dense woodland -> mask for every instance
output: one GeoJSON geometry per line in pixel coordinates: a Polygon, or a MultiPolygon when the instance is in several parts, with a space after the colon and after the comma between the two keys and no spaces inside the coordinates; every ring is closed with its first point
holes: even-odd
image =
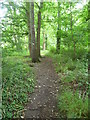
{"type": "Polygon", "coordinates": [[[59,114],[68,118],[88,118],[88,95],[89,91],[88,70],[88,44],[90,15],[88,14],[90,11],[90,2],[86,2],[85,4],[81,2],[43,2],[43,0],[40,2],[0,2],[1,9],[6,9],[7,11],[0,24],[2,31],[1,48],[2,46],[2,107],[0,106],[2,110],[2,118],[17,118],[23,116],[23,112],[26,104],[28,101],[28,95],[33,93],[36,81],[35,74],[33,70],[34,64],[38,64],[42,61],[42,57],[48,57],[52,59],[55,70],[59,77],[60,81],[59,85],[60,87],[59,89],[58,102],[57,106],[59,110],[59,114]]]}

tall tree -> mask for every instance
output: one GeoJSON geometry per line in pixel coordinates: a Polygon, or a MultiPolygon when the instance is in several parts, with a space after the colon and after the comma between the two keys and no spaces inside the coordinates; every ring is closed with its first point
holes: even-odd
{"type": "Polygon", "coordinates": [[[36,46],[35,42],[36,44],[35,38],[35,34],[34,21],[34,2],[31,2],[30,5],[30,17],[31,23],[30,21],[31,34],[31,52],[32,62],[37,62],[38,60],[38,58],[36,50],[36,46]]]}
{"type": "Polygon", "coordinates": [[[43,6],[43,2],[40,2],[40,6],[37,7],[39,7],[38,16],[38,22],[37,35],[37,54],[39,58],[40,56],[40,34],[41,22],[41,10],[43,6]]]}
{"type": "Polygon", "coordinates": [[[28,32],[28,44],[30,56],[31,56],[31,37],[30,24],[30,5],[27,1],[26,4],[26,10],[27,20],[28,32]]]}
{"type": "Polygon", "coordinates": [[[61,36],[61,27],[60,23],[61,25],[60,21],[61,23],[60,18],[60,2],[58,2],[58,22],[57,35],[57,42],[56,51],[59,55],[60,51],[61,36]]]}
{"type": "Polygon", "coordinates": [[[47,49],[46,48],[45,41],[45,31],[43,29],[43,50],[47,49]]]}
{"type": "Polygon", "coordinates": [[[48,46],[47,41],[47,34],[45,34],[45,38],[46,42],[45,40],[46,49],[47,51],[47,44],[48,46]]]}

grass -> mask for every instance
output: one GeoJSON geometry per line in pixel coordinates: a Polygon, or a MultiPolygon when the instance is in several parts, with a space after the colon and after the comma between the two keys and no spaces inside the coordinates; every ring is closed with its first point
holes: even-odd
{"type": "Polygon", "coordinates": [[[79,94],[77,90],[73,95],[73,92],[69,89],[68,89],[62,93],[61,96],[60,98],[59,96],[59,106],[58,104],[59,109],[63,112],[65,111],[67,115],[68,118],[83,118],[81,117],[87,118],[88,114],[88,96],[85,97],[84,102],[81,97],[79,99],[79,94]]]}
{"type": "Polygon", "coordinates": [[[33,92],[34,88],[35,81],[34,80],[34,76],[32,71],[29,65],[27,64],[31,62],[30,58],[28,58],[21,56],[11,56],[7,57],[4,57],[2,63],[2,73],[3,87],[2,100],[3,98],[2,104],[3,118],[20,118],[21,114],[22,116],[22,111],[24,111],[24,107],[26,104],[28,100],[28,96],[33,92]]]}
{"type": "Polygon", "coordinates": [[[48,50],[41,50],[41,55],[43,56],[49,52],[48,50]]]}
{"type": "MultiPolygon", "coordinates": [[[[88,76],[88,63],[86,51],[82,50],[77,50],[78,55],[77,53],[76,59],[74,59],[72,50],[65,50],[61,51],[61,54],[56,54],[55,49],[52,48],[50,51],[41,51],[41,54],[44,55],[46,55],[45,54],[53,59],[53,63],[54,63],[57,74],[60,76],[60,94],[58,97],[58,107],[60,111],[60,114],[63,113],[69,118],[87,118],[88,116],[88,99],[89,87],[88,76]]],[[[14,52],[12,56],[3,57],[2,67],[3,87],[3,92],[2,96],[3,102],[2,100],[3,108],[2,107],[3,114],[3,118],[21,118],[19,117],[23,114],[24,108],[28,100],[28,96],[33,92],[34,88],[35,81],[34,80],[34,76],[29,64],[31,61],[31,59],[27,57],[24,57],[25,52],[23,55],[16,54],[18,55],[16,57],[14,52]]]]}
{"type": "Polygon", "coordinates": [[[58,96],[58,107],[60,111],[60,114],[63,113],[69,118],[88,118],[88,97],[89,89],[88,74],[88,61],[86,55],[87,57],[87,52],[83,50],[81,50],[81,52],[77,50],[78,51],[77,54],[76,59],[72,59],[74,58],[72,52],[73,54],[72,50],[65,50],[61,51],[61,54],[56,54],[52,52],[54,50],[50,49],[52,50],[48,53],[46,55],[52,58],[55,66],[56,71],[60,77],[60,96],[58,96]]]}

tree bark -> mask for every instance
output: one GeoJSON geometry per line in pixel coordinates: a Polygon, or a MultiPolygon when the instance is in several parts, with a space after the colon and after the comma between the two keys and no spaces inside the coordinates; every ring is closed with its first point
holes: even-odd
{"type": "Polygon", "coordinates": [[[28,32],[28,45],[30,56],[31,58],[31,37],[30,24],[30,3],[28,2],[26,2],[26,7],[27,11],[26,9],[27,22],[28,32]]]}
{"type": "Polygon", "coordinates": [[[35,34],[34,21],[34,2],[29,3],[31,4],[30,9],[30,16],[31,20],[30,24],[31,32],[31,52],[32,62],[37,62],[38,60],[37,52],[36,51],[35,38],[35,34]]]}
{"type": "Polygon", "coordinates": [[[47,51],[47,34],[45,34],[45,39],[46,49],[47,51]]]}
{"type": "Polygon", "coordinates": [[[60,23],[61,25],[60,21],[61,23],[60,18],[60,2],[58,2],[58,22],[57,35],[57,42],[56,51],[59,55],[60,51],[61,38],[61,27],[60,23]]]}
{"type": "Polygon", "coordinates": [[[43,30],[43,50],[47,49],[46,48],[45,41],[45,32],[43,30]]]}
{"type": "Polygon", "coordinates": [[[41,1],[40,6],[38,13],[38,22],[37,35],[37,54],[39,58],[40,56],[40,34],[41,22],[41,9],[43,6],[43,1],[42,3],[41,1]]]}

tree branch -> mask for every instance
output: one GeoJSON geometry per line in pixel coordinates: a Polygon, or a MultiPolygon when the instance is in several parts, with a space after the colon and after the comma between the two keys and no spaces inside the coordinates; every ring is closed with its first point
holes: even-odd
{"type": "Polygon", "coordinates": [[[40,10],[40,5],[39,7],[38,3],[35,2],[35,3],[40,10]]]}

